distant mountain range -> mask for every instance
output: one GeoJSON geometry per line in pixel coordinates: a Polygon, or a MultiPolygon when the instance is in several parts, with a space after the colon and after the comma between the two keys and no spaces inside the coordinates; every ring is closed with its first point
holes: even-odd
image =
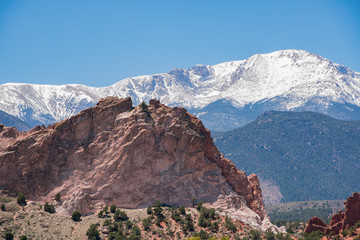
{"type": "Polygon", "coordinates": [[[9,83],[0,85],[0,109],[21,119],[31,126],[49,124],[65,119],[86,108],[92,106],[101,98],[106,96],[131,97],[135,104],[155,98],[170,106],[182,106],[201,119],[210,130],[224,131],[229,130],[242,126],[268,110],[312,111],[324,113],[339,119],[360,119],[360,74],[349,69],[317,55],[301,50],[282,50],[267,54],[257,54],[245,60],[221,63],[216,65],[197,65],[189,69],[174,69],[167,73],[127,78],[107,87],[98,88],[81,85],[42,85],[9,83]]]}
{"type": "Polygon", "coordinates": [[[11,127],[15,127],[20,131],[26,131],[30,129],[31,127],[23,121],[20,119],[11,115],[6,113],[6,112],[0,110],[0,124],[4,124],[6,126],[11,127]]]}
{"type": "Polygon", "coordinates": [[[237,167],[248,173],[256,173],[261,179],[261,187],[263,191],[265,203],[269,204],[273,203],[295,201],[344,199],[353,192],[360,191],[360,121],[342,121],[318,113],[308,112],[285,112],[271,111],[265,113],[252,122],[243,127],[228,132],[212,134],[216,145],[224,155],[235,163],[237,167]]]}

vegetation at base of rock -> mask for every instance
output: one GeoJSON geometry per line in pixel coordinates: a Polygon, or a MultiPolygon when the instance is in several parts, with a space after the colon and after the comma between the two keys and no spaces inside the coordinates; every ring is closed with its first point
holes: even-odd
{"type": "Polygon", "coordinates": [[[74,211],[72,214],[72,220],[76,222],[81,221],[81,213],[78,211],[74,211]]]}
{"type": "Polygon", "coordinates": [[[100,240],[100,235],[98,230],[97,229],[97,224],[91,224],[88,230],[87,231],[86,236],[87,236],[89,240],[100,240]]]}
{"type": "Polygon", "coordinates": [[[103,207],[103,211],[106,215],[108,213],[109,209],[108,205],[105,205],[104,209],[103,207]]]}
{"type": "Polygon", "coordinates": [[[115,213],[116,209],[116,207],[113,203],[113,205],[111,205],[110,210],[111,213],[115,213]]]}
{"type": "Polygon", "coordinates": [[[49,213],[55,213],[56,212],[55,209],[54,205],[50,204],[47,202],[44,204],[44,211],[45,211],[49,213]]]}
{"type": "MultiPolygon", "coordinates": [[[[286,230],[292,234],[276,234],[269,231],[262,232],[258,230],[252,229],[247,225],[231,218],[221,215],[225,213],[214,211],[203,206],[199,211],[195,208],[185,208],[186,215],[180,214],[182,207],[167,207],[155,204],[149,208],[161,207],[161,213],[164,217],[161,221],[159,225],[155,224],[158,217],[153,214],[147,215],[147,209],[140,210],[122,209],[116,209],[125,213],[128,219],[125,221],[120,220],[115,221],[113,214],[109,214],[103,218],[97,218],[97,214],[88,215],[83,217],[81,222],[73,222],[70,218],[57,213],[53,214],[48,214],[44,213],[44,209],[40,210],[41,205],[34,202],[25,207],[25,212],[18,205],[15,198],[5,198],[0,195],[0,204],[6,201],[6,207],[10,209],[13,205],[17,207],[17,210],[3,212],[3,216],[9,214],[11,220],[14,213],[15,214],[17,223],[24,222],[20,225],[10,225],[6,222],[3,222],[1,227],[6,231],[0,234],[1,239],[5,237],[5,232],[12,232],[14,239],[19,239],[21,235],[26,234],[27,238],[32,239],[42,239],[51,234],[52,239],[60,239],[60,234],[62,239],[106,239],[113,240],[164,239],[177,239],[236,240],[244,240],[259,239],[259,233],[262,240],[289,240],[293,239],[306,240],[312,240],[319,239],[316,233],[305,235],[301,235],[303,224],[285,222],[286,230]],[[82,235],[66,235],[60,231],[75,229],[77,230],[71,234],[78,232],[82,225],[82,235]],[[204,216],[205,220],[209,220],[211,224],[204,227],[199,226],[199,220],[200,214],[204,216]],[[23,232],[24,227],[30,229],[34,226],[35,221],[39,223],[38,228],[34,229],[30,232],[23,232]],[[232,222],[236,228],[235,232],[225,226],[232,222]],[[172,217],[175,211],[179,218],[177,221],[172,217]],[[53,225],[48,225],[48,222],[53,222],[53,225]],[[42,230],[40,234],[36,231],[42,230]],[[63,229],[61,226],[67,226],[63,229]]],[[[343,239],[352,239],[359,240],[360,222],[342,233],[347,236],[339,235],[328,235],[327,238],[332,240],[343,239]]]]}
{"type": "Polygon", "coordinates": [[[164,218],[164,215],[162,214],[163,210],[161,207],[161,205],[159,201],[156,201],[153,205],[153,209],[152,209],[154,216],[155,216],[161,219],[164,218]]]}
{"type": "Polygon", "coordinates": [[[232,232],[236,232],[237,230],[236,226],[234,224],[231,219],[232,218],[226,217],[225,220],[225,226],[228,230],[232,232]]]}
{"type": "Polygon", "coordinates": [[[140,105],[140,106],[142,110],[142,111],[146,113],[150,116],[150,113],[148,109],[148,105],[143,101],[140,105]]]}
{"type": "Polygon", "coordinates": [[[186,215],[186,211],[184,207],[182,206],[181,205],[178,209],[180,214],[182,215],[186,215]]]}
{"type": "Polygon", "coordinates": [[[343,209],[344,205],[343,202],[346,200],[327,200],[325,201],[313,201],[291,202],[278,204],[266,207],[267,212],[270,217],[272,223],[278,225],[285,225],[281,222],[307,222],[311,217],[316,216],[320,217],[326,224],[330,223],[331,216],[333,213],[343,209]]]}
{"type": "Polygon", "coordinates": [[[152,218],[150,215],[150,217],[142,219],[142,224],[144,228],[145,231],[149,231],[150,229],[150,227],[152,223],[152,218]]]}
{"type": "Polygon", "coordinates": [[[21,192],[20,192],[17,197],[17,203],[21,206],[26,206],[27,204],[25,195],[21,192]]]}
{"type": "Polygon", "coordinates": [[[303,237],[304,238],[298,239],[301,240],[318,240],[322,239],[322,238],[324,235],[324,233],[320,231],[313,231],[315,232],[311,232],[310,234],[305,233],[303,237]]]}
{"type": "Polygon", "coordinates": [[[183,224],[182,225],[182,229],[184,233],[190,232],[194,231],[194,226],[192,218],[190,214],[186,214],[188,215],[185,215],[185,219],[183,224]]]}
{"type": "Polygon", "coordinates": [[[197,206],[197,210],[199,211],[199,215],[198,224],[200,227],[207,228],[214,230],[216,229],[216,226],[213,225],[212,221],[217,219],[218,216],[217,215],[215,212],[215,210],[211,208],[211,209],[203,207],[202,208],[202,204],[201,204],[197,206]]]}
{"type": "Polygon", "coordinates": [[[59,202],[60,200],[61,202],[61,194],[59,193],[58,192],[55,196],[55,200],[59,202]]]}
{"type": "Polygon", "coordinates": [[[264,238],[267,240],[275,240],[275,233],[270,230],[272,229],[267,229],[264,233],[264,238]]]}
{"type": "Polygon", "coordinates": [[[117,221],[127,221],[129,219],[125,211],[120,211],[122,210],[117,209],[114,214],[113,217],[114,215],[114,220],[117,221]]]}
{"type": "Polygon", "coordinates": [[[250,233],[251,239],[255,240],[259,240],[262,239],[260,232],[257,230],[252,229],[251,231],[250,229],[250,233]]]}

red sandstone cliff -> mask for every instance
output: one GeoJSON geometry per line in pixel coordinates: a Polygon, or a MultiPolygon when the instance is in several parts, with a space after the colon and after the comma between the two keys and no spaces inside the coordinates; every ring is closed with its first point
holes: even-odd
{"type": "Polygon", "coordinates": [[[172,108],[164,106],[156,100],[151,100],[147,109],[138,106],[133,108],[131,98],[119,99],[113,96],[100,100],[95,107],[87,109],[68,119],[48,127],[37,127],[21,135],[13,128],[0,127],[0,188],[16,192],[22,191],[29,199],[49,201],[60,191],[63,201],[61,206],[69,212],[77,209],[86,214],[101,203],[114,204],[120,207],[133,208],[145,207],[158,200],[165,204],[191,206],[193,197],[211,203],[222,197],[231,195],[244,200],[247,206],[259,215],[262,220],[265,214],[259,183],[255,174],[247,177],[245,173],[236,168],[232,162],[221,155],[210,137],[210,133],[199,120],[190,114],[183,108],[172,108]]]}
{"type": "Polygon", "coordinates": [[[339,213],[333,215],[329,226],[324,223],[320,218],[316,217],[311,218],[306,226],[304,232],[309,233],[313,232],[318,230],[329,235],[332,231],[334,234],[338,234],[342,231],[351,227],[357,223],[360,219],[360,193],[358,192],[353,194],[345,201],[345,212],[340,211],[339,213]]]}

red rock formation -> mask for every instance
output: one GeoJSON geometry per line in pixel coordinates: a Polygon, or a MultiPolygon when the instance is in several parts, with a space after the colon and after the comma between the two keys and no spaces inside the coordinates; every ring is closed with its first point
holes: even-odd
{"type": "Polygon", "coordinates": [[[333,215],[331,219],[330,225],[328,227],[326,231],[326,234],[330,234],[332,232],[338,234],[342,228],[343,224],[343,220],[345,215],[341,210],[339,213],[333,215]]]}
{"type": "MultiPolygon", "coordinates": [[[[257,200],[256,201],[250,202],[251,209],[256,209],[254,210],[255,212],[264,213],[264,208],[262,194],[262,192],[260,186],[258,177],[254,174],[251,174],[248,178],[248,179],[250,183],[252,193],[254,197],[253,199],[257,200]]],[[[259,214],[263,219],[264,215],[259,214]]]]}
{"type": "Polygon", "coordinates": [[[354,225],[359,221],[360,221],[360,192],[356,192],[358,193],[353,193],[352,196],[349,197],[345,203],[345,209],[343,225],[342,230],[349,228],[354,225]]]}
{"type": "Polygon", "coordinates": [[[4,147],[16,141],[16,139],[19,135],[19,133],[16,128],[12,127],[6,127],[2,124],[0,124],[0,151],[4,149],[4,147]]]}
{"type": "Polygon", "coordinates": [[[345,212],[340,211],[339,213],[333,215],[331,219],[330,225],[328,226],[324,223],[319,218],[315,217],[310,220],[307,225],[304,231],[310,233],[313,231],[319,230],[327,234],[332,233],[339,234],[341,231],[349,228],[356,224],[360,219],[360,193],[353,193],[347,200],[345,203],[345,212]],[[322,222],[320,224],[319,220],[322,222]]]}
{"type": "Polygon", "coordinates": [[[328,226],[319,218],[318,217],[314,217],[312,218],[311,218],[305,228],[304,232],[309,233],[313,232],[314,231],[320,231],[324,233],[325,233],[328,226]]]}
{"type": "Polygon", "coordinates": [[[108,97],[100,100],[95,107],[87,109],[68,119],[47,128],[41,127],[34,128],[21,136],[15,135],[0,152],[0,188],[18,192],[22,191],[29,199],[49,201],[60,191],[63,201],[62,206],[69,212],[77,209],[86,214],[98,205],[105,203],[130,208],[146,207],[157,200],[169,205],[192,205],[192,196],[207,202],[215,202],[220,196],[237,195],[243,197],[250,208],[263,219],[265,215],[259,184],[255,174],[247,177],[245,173],[237,169],[233,163],[220,154],[213,142],[208,131],[199,120],[190,114],[183,108],[168,108],[156,100],[151,100],[147,109],[140,106],[133,108],[131,98],[119,99],[115,97],[108,97]]]}

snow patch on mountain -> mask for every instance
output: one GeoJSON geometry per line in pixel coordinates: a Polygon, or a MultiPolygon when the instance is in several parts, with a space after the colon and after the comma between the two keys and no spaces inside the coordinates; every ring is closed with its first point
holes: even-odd
{"type": "MultiPolygon", "coordinates": [[[[259,112],[266,110],[316,110],[324,112],[328,111],[334,116],[340,105],[344,105],[350,111],[356,111],[360,104],[360,73],[353,71],[346,67],[314,54],[301,50],[282,50],[267,54],[257,54],[245,60],[227,62],[214,65],[197,65],[189,69],[174,69],[166,73],[133,77],[122,80],[110,86],[98,88],[75,84],[58,86],[50,85],[20,84],[9,83],[0,85],[0,109],[23,120],[32,125],[47,124],[67,118],[83,109],[93,105],[101,98],[106,96],[131,97],[135,104],[155,98],[170,106],[184,106],[196,115],[202,118],[208,127],[218,130],[225,130],[240,126],[252,119],[259,112]],[[229,112],[222,110],[227,108],[229,112]]],[[[342,110],[342,115],[338,118],[345,117],[347,113],[342,110]]]]}

